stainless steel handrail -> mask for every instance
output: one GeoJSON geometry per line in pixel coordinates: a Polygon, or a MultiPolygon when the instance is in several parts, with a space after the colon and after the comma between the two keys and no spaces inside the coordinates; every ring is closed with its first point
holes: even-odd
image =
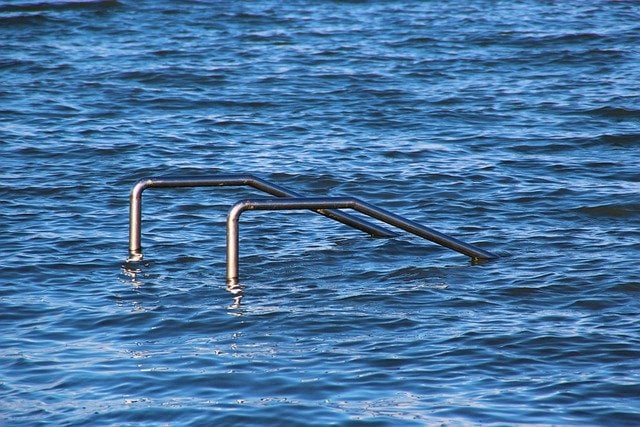
{"type": "Polygon", "coordinates": [[[497,255],[439,232],[355,198],[299,198],[266,199],[257,199],[240,201],[230,209],[227,219],[227,282],[232,284],[238,282],[239,278],[239,219],[242,212],[249,210],[282,210],[352,209],[418,236],[436,243],[471,257],[473,261],[496,259],[497,255]]]}
{"type": "MultiPolygon", "coordinates": [[[[142,179],[135,184],[130,193],[129,234],[129,261],[141,261],[143,257],[141,242],[142,202],[142,192],[148,188],[173,188],[196,187],[229,186],[248,186],[278,197],[301,197],[301,195],[285,188],[248,174],[224,175],[198,177],[155,177],[142,179]]],[[[318,213],[349,226],[358,229],[376,237],[392,237],[397,235],[384,228],[336,210],[321,208],[314,210],[318,213]]]]}

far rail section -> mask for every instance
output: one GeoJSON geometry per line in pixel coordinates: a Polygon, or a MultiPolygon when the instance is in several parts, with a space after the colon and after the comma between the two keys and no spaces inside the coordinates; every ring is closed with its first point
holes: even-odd
{"type": "MultiPolygon", "coordinates": [[[[139,261],[143,259],[141,239],[142,217],[142,194],[146,189],[155,188],[215,187],[220,186],[248,186],[269,194],[279,197],[302,197],[300,194],[278,185],[269,182],[249,174],[235,174],[231,175],[222,175],[199,177],[155,177],[142,179],[137,182],[132,189],[130,195],[129,230],[129,261],[139,261]]],[[[316,212],[353,228],[358,229],[375,237],[393,237],[397,234],[382,227],[336,210],[328,209],[315,209],[316,212]]]]}

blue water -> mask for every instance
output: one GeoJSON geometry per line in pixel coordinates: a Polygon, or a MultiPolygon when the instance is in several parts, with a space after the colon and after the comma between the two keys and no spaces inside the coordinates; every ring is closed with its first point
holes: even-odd
{"type": "Polygon", "coordinates": [[[325,1],[313,0],[233,2],[208,1],[124,0],[60,2],[3,1],[0,13],[0,425],[455,425],[640,425],[640,6],[634,1],[325,1]],[[128,193],[137,180],[152,175],[213,175],[247,172],[310,196],[354,196],[500,255],[497,261],[473,265],[467,257],[404,233],[393,239],[375,239],[309,212],[245,213],[241,226],[241,290],[227,290],[225,283],[225,213],[235,201],[260,194],[248,188],[149,190],[144,195],[143,224],[144,263],[127,265],[128,193]]]}

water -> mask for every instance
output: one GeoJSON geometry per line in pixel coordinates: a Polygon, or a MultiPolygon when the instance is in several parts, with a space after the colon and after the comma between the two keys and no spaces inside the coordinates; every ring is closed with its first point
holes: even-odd
{"type": "Polygon", "coordinates": [[[0,8],[0,225],[2,232],[0,269],[0,422],[7,425],[462,425],[475,424],[640,425],[640,202],[640,24],[638,3],[626,1],[335,1],[247,2],[122,0],[97,2],[3,2],[0,8]],[[224,220],[232,202],[259,194],[247,188],[147,190],[143,211],[144,263],[126,269],[129,190],[138,179],[153,175],[208,175],[222,173],[251,173],[306,195],[352,195],[501,255],[498,261],[474,265],[464,256],[405,234],[395,239],[374,239],[312,213],[246,213],[241,223],[241,294],[225,289],[224,220]]]}

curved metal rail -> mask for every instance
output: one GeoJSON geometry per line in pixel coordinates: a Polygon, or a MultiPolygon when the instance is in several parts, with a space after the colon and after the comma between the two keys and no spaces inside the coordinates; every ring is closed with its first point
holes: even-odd
{"type": "Polygon", "coordinates": [[[240,201],[230,209],[227,219],[227,283],[237,283],[239,279],[239,219],[242,212],[249,210],[286,210],[351,209],[441,245],[470,257],[475,261],[482,260],[496,259],[498,256],[489,252],[404,218],[365,202],[356,198],[283,198],[279,199],[257,199],[240,201]]]}
{"type": "MultiPolygon", "coordinates": [[[[142,261],[141,230],[142,192],[148,188],[173,188],[227,186],[249,186],[269,194],[279,197],[302,197],[299,193],[291,191],[283,187],[266,181],[248,174],[240,175],[224,175],[200,177],[155,177],[142,179],[135,184],[130,193],[129,250],[129,261],[142,261]]],[[[320,214],[354,228],[358,229],[376,237],[392,237],[397,235],[382,227],[333,209],[318,208],[313,210],[320,214]]]]}

